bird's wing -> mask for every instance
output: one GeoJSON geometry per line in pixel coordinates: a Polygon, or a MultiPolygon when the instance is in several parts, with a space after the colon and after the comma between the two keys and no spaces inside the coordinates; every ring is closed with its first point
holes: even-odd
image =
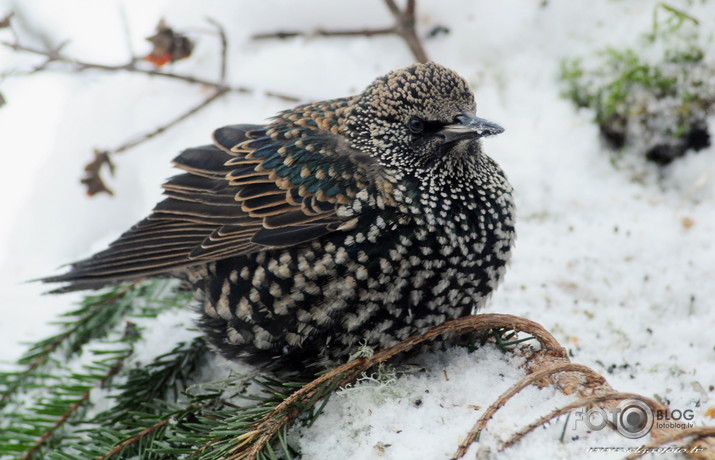
{"type": "Polygon", "coordinates": [[[337,206],[351,202],[360,191],[370,186],[385,189],[381,166],[372,157],[350,148],[342,137],[328,130],[299,129],[288,124],[275,123],[267,126],[238,125],[221,128],[214,133],[215,145],[187,149],[174,160],[175,166],[186,172],[170,179],[164,186],[167,198],[156,206],[152,214],[123,234],[105,250],[74,264],[66,274],[43,279],[47,282],[70,282],[63,290],[93,288],[113,281],[163,273],[183,267],[250,253],[267,248],[288,247],[304,243],[341,228],[347,218],[338,216],[337,206]]]}

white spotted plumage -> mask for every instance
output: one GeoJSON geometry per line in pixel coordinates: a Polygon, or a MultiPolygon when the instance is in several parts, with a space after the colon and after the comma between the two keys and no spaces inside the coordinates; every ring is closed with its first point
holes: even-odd
{"type": "Polygon", "coordinates": [[[67,274],[47,280],[73,283],[69,289],[83,289],[119,280],[158,275],[178,276],[191,283],[202,306],[200,323],[214,345],[228,358],[247,359],[275,370],[308,373],[346,360],[360,344],[376,348],[386,347],[449,319],[467,315],[481,308],[502,280],[514,240],[515,213],[511,187],[499,166],[482,151],[480,136],[502,132],[502,127],[476,117],[476,103],[467,82],[454,72],[432,62],[394,71],[378,79],[357,96],[302,105],[280,113],[266,125],[234,125],[215,131],[215,145],[185,150],[174,162],[184,172],[165,183],[167,199],[158,204],[153,213],[123,235],[105,251],[75,264],[67,274]]]}

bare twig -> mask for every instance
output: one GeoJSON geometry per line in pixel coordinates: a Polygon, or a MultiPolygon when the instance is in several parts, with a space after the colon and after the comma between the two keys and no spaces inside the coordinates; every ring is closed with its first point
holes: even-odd
{"type": "Polygon", "coordinates": [[[183,121],[206,107],[210,104],[224,95],[229,91],[227,88],[219,88],[197,105],[175,118],[149,132],[140,135],[114,149],[101,151],[95,150],[93,160],[85,166],[86,175],[80,181],[87,186],[87,194],[90,196],[103,192],[112,195],[113,193],[106,185],[100,174],[103,166],[107,165],[112,174],[114,171],[114,166],[111,160],[111,156],[128,150],[159,135],[183,121]]]}
{"type": "Polygon", "coordinates": [[[221,83],[225,83],[227,72],[227,56],[228,42],[226,34],[224,29],[221,24],[211,18],[206,19],[210,24],[214,25],[217,31],[221,45],[221,65],[219,74],[221,83]]]}
{"type": "Polygon", "coordinates": [[[135,55],[131,38],[131,33],[129,21],[126,13],[126,9],[120,3],[119,7],[120,17],[127,49],[129,52],[130,56],[135,56],[135,55]]]}
{"type": "Polygon", "coordinates": [[[394,0],[385,0],[385,2],[387,6],[390,10],[392,14],[396,17],[400,16],[402,13],[401,11],[394,0]]]}
{"type": "MultiPolygon", "coordinates": [[[[177,117],[149,132],[138,136],[114,149],[108,150],[95,150],[93,160],[85,166],[85,175],[80,181],[86,186],[88,195],[92,196],[98,193],[114,194],[101,177],[101,172],[106,165],[113,173],[112,155],[126,151],[162,133],[201,110],[217,99],[229,92],[248,94],[253,93],[252,89],[241,86],[233,86],[226,83],[227,69],[227,55],[228,41],[223,27],[216,21],[209,18],[208,20],[215,28],[220,40],[221,48],[220,55],[221,59],[219,81],[217,82],[188,75],[184,75],[162,70],[139,67],[138,59],[132,56],[129,62],[119,65],[111,65],[85,61],[69,57],[61,51],[65,44],[51,49],[44,49],[26,45],[20,43],[16,35],[13,42],[0,42],[1,44],[19,52],[25,52],[45,57],[43,62],[27,71],[26,74],[31,74],[46,70],[51,64],[58,63],[68,65],[70,69],[79,72],[86,70],[117,71],[123,71],[175,79],[212,88],[213,93],[199,104],[177,117]]],[[[272,92],[264,93],[269,96],[292,102],[299,102],[298,98],[289,95],[272,92]]]]}
{"type": "Polygon", "coordinates": [[[132,140],[114,149],[110,153],[114,154],[123,152],[140,144],[160,134],[169,129],[198,112],[231,90],[227,88],[219,88],[200,103],[179,116],[162,125],[147,133],[143,134],[132,140]]]}
{"type": "MultiPolygon", "coordinates": [[[[715,435],[711,434],[707,436],[697,436],[685,447],[688,451],[687,455],[696,460],[715,460],[715,435]]],[[[707,428],[705,427],[699,427],[702,429],[707,428]]],[[[713,427],[706,427],[712,429],[713,427]]]]}
{"type": "Polygon", "coordinates": [[[396,29],[396,33],[402,37],[410,49],[413,55],[418,62],[426,62],[429,60],[415,29],[416,23],[416,0],[408,0],[404,11],[401,12],[393,0],[384,0],[397,20],[396,29]]]}
{"type": "Polygon", "coordinates": [[[414,57],[417,62],[427,62],[429,59],[420,39],[419,38],[416,31],[416,0],[408,0],[404,10],[401,10],[394,0],[385,0],[385,4],[395,18],[396,22],[393,26],[382,28],[369,28],[354,30],[333,30],[319,29],[310,33],[291,31],[282,31],[271,33],[254,34],[252,38],[257,40],[262,39],[284,39],[299,36],[312,36],[335,37],[358,36],[368,36],[387,35],[394,34],[399,36],[405,41],[414,57]]]}
{"type": "MultiPolygon", "coordinates": [[[[603,377],[588,367],[571,363],[566,354],[556,355],[546,350],[539,350],[527,355],[525,367],[529,375],[514,385],[496,400],[480,418],[454,454],[453,459],[462,458],[495,413],[499,409],[512,397],[527,386],[533,384],[541,386],[552,385],[560,392],[567,395],[575,393],[581,398],[574,403],[547,414],[515,434],[501,446],[501,450],[508,448],[538,427],[542,426],[554,418],[567,413],[571,410],[598,402],[602,408],[615,407],[622,399],[635,399],[643,401],[653,409],[668,414],[668,409],[663,404],[643,396],[616,392],[603,377]]],[[[698,460],[704,459],[715,460],[715,438],[706,431],[691,434],[698,437],[686,448],[686,455],[698,460]]],[[[655,424],[649,429],[655,446],[660,439],[672,439],[680,430],[655,424]]]]}
{"type": "Polygon", "coordinates": [[[605,382],[605,379],[590,368],[583,365],[572,363],[561,363],[538,371],[528,375],[515,384],[505,392],[493,403],[488,408],[469,432],[465,439],[460,443],[458,448],[452,457],[453,460],[462,458],[467,452],[472,443],[477,439],[480,433],[486,426],[497,410],[504,406],[511,398],[527,387],[542,379],[561,372],[579,372],[600,380],[605,382]]]}
{"type": "MultiPolygon", "coordinates": [[[[0,44],[8,47],[16,51],[26,52],[47,57],[48,61],[43,65],[42,70],[49,64],[56,62],[69,65],[73,71],[95,70],[112,71],[122,71],[162,77],[184,81],[188,83],[201,85],[213,88],[217,90],[222,90],[244,94],[254,94],[254,90],[244,86],[234,86],[189,75],[185,75],[164,71],[157,69],[138,68],[134,59],[125,64],[117,65],[111,65],[85,61],[68,57],[64,55],[59,51],[42,49],[16,43],[0,42],[0,44]]],[[[266,91],[264,95],[290,102],[297,102],[301,100],[294,96],[272,91],[266,91]]]]}
{"type": "Polygon", "coordinates": [[[395,34],[396,30],[394,26],[393,27],[370,29],[342,30],[316,29],[308,33],[296,31],[282,31],[271,33],[262,33],[253,35],[251,38],[255,40],[274,39],[283,39],[292,38],[300,36],[342,37],[355,36],[365,36],[369,37],[374,36],[395,34]]]}

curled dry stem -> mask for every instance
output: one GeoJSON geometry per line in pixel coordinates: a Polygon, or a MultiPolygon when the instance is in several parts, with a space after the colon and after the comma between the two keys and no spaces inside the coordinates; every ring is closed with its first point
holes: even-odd
{"type": "Polygon", "coordinates": [[[267,415],[248,432],[237,437],[239,443],[228,458],[233,460],[257,458],[262,451],[284,427],[290,426],[302,413],[312,407],[323,397],[336,388],[352,382],[364,372],[376,365],[382,363],[399,354],[410,350],[417,346],[446,334],[454,336],[474,332],[482,332],[497,328],[506,328],[530,334],[538,340],[542,349],[559,356],[565,356],[565,351],[549,332],[535,322],[515,316],[500,314],[484,314],[464,317],[447,322],[423,334],[413,336],[390,348],[377,352],[371,357],[358,358],[328,372],[317,378],[292,394],[267,415]]]}

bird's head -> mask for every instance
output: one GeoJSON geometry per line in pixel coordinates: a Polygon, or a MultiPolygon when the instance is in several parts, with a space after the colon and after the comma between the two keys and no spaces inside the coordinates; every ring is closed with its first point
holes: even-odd
{"type": "Polygon", "coordinates": [[[453,71],[433,62],[428,62],[393,71],[375,81],[354,99],[346,124],[346,133],[353,145],[380,159],[383,164],[409,170],[416,168],[427,169],[443,163],[443,159],[457,159],[478,154],[480,150],[479,138],[500,133],[504,130],[496,124],[477,117],[474,96],[466,81],[453,71]]]}

